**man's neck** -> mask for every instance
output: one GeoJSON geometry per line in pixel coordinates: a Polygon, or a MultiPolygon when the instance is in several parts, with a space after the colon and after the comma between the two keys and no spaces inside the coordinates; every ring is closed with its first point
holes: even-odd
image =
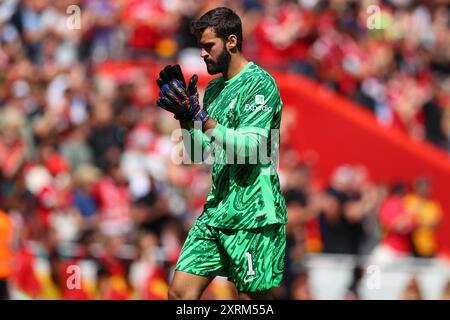
{"type": "Polygon", "coordinates": [[[232,78],[236,75],[247,65],[248,61],[242,54],[238,54],[231,59],[227,72],[223,75],[226,81],[232,78]]]}

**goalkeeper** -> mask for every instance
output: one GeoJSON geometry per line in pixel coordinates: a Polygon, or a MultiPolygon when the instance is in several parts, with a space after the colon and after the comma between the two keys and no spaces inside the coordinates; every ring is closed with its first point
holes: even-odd
{"type": "Polygon", "coordinates": [[[162,108],[173,113],[183,129],[183,142],[191,158],[199,157],[191,150],[198,146],[203,150],[215,150],[220,156],[214,159],[211,188],[202,213],[189,233],[180,255],[169,291],[169,299],[200,299],[203,292],[215,276],[224,276],[234,283],[241,299],[271,299],[271,287],[280,286],[283,276],[286,239],[285,226],[287,222],[286,209],[277,174],[272,165],[260,161],[249,161],[266,145],[264,154],[272,159],[278,156],[279,137],[277,133],[280,127],[282,103],[276,83],[268,73],[252,62],[247,61],[242,52],[242,27],[240,18],[231,9],[220,7],[209,11],[191,25],[192,31],[197,38],[209,74],[223,74],[208,83],[202,105],[198,98],[196,74],[186,84],[179,66],[168,66],[163,69],[157,82],[161,89],[157,105],[162,108]]]}

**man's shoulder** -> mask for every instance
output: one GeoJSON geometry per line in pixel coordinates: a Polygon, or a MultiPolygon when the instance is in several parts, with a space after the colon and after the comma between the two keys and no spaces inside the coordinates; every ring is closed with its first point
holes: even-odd
{"type": "Polygon", "coordinates": [[[224,81],[223,76],[219,76],[209,81],[206,87],[207,90],[209,90],[217,86],[222,85],[223,85],[224,81]]]}
{"type": "Polygon", "coordinates": [[[261,67],[256,64],[253,64],[246,74],[246,76],[244,80],[244,85],[251,87],[269,86],[273,88],[273,86],[277,86],[276,82],[272,75],[267,71],[261,67]]]}

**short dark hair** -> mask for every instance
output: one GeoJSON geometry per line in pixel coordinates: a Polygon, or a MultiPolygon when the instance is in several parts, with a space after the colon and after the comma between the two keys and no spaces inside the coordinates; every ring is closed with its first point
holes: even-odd
{"type": "Polygon", "coordinates": [[[242,32],[242,23],[240,17],[232,10],[228,8],[224,7],[218,7],[207,12],[198,19],[191,23],[191,31],[195,36],[199,38],[205,29],[212,27],[216,34],[225,41],[227,40],[230,35],[235,35],[237,38],[237,47],[239,51],[242,51],[242,43],[243,39],[242,32]]]}

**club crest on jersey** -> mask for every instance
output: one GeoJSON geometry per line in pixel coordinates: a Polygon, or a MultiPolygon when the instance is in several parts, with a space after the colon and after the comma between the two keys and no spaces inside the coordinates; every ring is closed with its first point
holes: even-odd
{"type": "Polygon", "coordinates": [[[229,108],[228,115],[231,116],[233,114],[234,110],[235,107],[237,102],[237,98],[235,98],[231,100],[229,104],[229,108]]]}

